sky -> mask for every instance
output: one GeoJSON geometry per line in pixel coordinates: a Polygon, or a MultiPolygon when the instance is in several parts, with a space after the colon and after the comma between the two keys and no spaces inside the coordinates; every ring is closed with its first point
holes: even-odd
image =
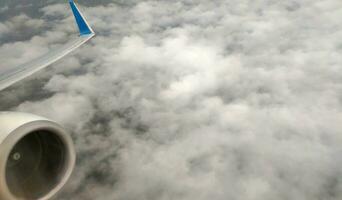
{"type": "MultiPolygon", "coordinates": [[[[29,112],[55,120],[65,126],[74,140],[78,158],[76,167],[70,181],[53,200],[175,200],[337,200],[342,198],[342,55],[342,2],[338,0],[283,0],[205,0],[113,1],[109,0],[93,1],[79,0],[80,7],[97,34],[95,38],[72,54],[46,69],[16,84],[0,93],[1,110],[29,112]]],[[[1,1],[0,14],[0,64],[7,66],[23,63],[63,44],[77,33],[72,16],[65,1],[50,1],[1,1]]]]}

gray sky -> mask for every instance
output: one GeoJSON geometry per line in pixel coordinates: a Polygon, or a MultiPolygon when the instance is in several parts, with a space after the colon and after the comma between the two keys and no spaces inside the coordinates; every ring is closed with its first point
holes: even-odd
{"type": "MultiPolygon", "coordinates": [[[[0,94],[1,109],[23,111],[45,116],[58,121],[70,131],[75,142],[78,158],[76,169],[68,184],[55,200],[79,200],[209,200],[337,200],[342,198],[342,69],[342,22],[342,2],[338,0],[275,1],[271,0],[234,0],[116,1],[102,1],[80,1],[82,10],[99,35],[75,53],[34,76],[15,85],[0,94]]],[[[6,3],[0,8],[0,59],[2,64],[7,66],[22,63],[65,42],[76,30],[70,11],[66,11],[67,5],[59,1],[42,2],[26,1],[23,6],[6,3]]]]}

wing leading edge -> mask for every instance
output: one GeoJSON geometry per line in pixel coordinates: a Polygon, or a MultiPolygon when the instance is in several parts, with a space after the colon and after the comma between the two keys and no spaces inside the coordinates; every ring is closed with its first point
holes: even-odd
{"type": "Polygon", "coordinates": [[[0,91],[19,81],[27,77],[44,68],[60,59],[68,54],[92,38],[95,34],[91,27],[90,27],[80,11],[76,5],[73,0],[69,0],[70,5],[75,18],[76,22],[78,26],[80,35],[66,44],[48,53],[29,62],[15,67],[7,68],[0,69],[0,91]]]}

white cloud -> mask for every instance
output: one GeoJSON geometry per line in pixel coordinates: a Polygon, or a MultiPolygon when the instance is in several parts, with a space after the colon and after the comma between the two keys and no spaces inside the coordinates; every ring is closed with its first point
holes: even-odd
{"type": "MultiPolygon", "coordinates": [[[[226,1],[145,1],[122,5],[111,4],[83,9],[99,35],[75,55],[60,62],[49,70],[57,73],[42,88],[51,95],[22,103],[16,109],[43,115],[59,121],[74,132],[79,159],[74,175],[67,186],[57,199],[97,199],[101,200],[158,199],[204,199],[283,200],[288,199],[299,200],[340,199],[342,195],[341,180],[341,150],[342,138],[340,133],[342,116],[341,95],[341,35],[342,26],[338,21],[342,16],[341,2],[335,0],[321,1],[226,1]]],[[[66,40],[64,36],[75,31],[74,27],[64,26],[72,21],[69,17],[54,26],[53,30],[31,40],[20,43],[22,49],[51,47],[66,40]]],[[[52,16],[60,16],[64,7],[56,5],[43,9],[52,16]]]]}
{"type": "Polygon", "coordinates": [[[93,114],[93,107],[89,101],[86,97],[75,94],[65,94],[61,93],[53,96],[48,99],[39,102],[39,105],[35,102],[25,102],[21,104],[17,109],[24,112],[34,113],[38,114],[42,116],[54,119],[58,122],[70,127],[74,130],[78,130],[81,126],[88,122],[93,114]]]}

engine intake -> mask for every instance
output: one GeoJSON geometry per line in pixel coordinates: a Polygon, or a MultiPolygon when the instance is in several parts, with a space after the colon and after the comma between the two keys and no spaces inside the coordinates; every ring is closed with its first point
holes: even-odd
{"type": "Polygon", "coordinates": [[[13,200],[19,199],[36,200],[46,200],[50,198],[61,189],[68,179],[73,169],[75,162],[75,154],[71,138],[60,125],[50,120],[34,115],[24,113],[6,112],[0,113],[0,199],[13,200]]]}

